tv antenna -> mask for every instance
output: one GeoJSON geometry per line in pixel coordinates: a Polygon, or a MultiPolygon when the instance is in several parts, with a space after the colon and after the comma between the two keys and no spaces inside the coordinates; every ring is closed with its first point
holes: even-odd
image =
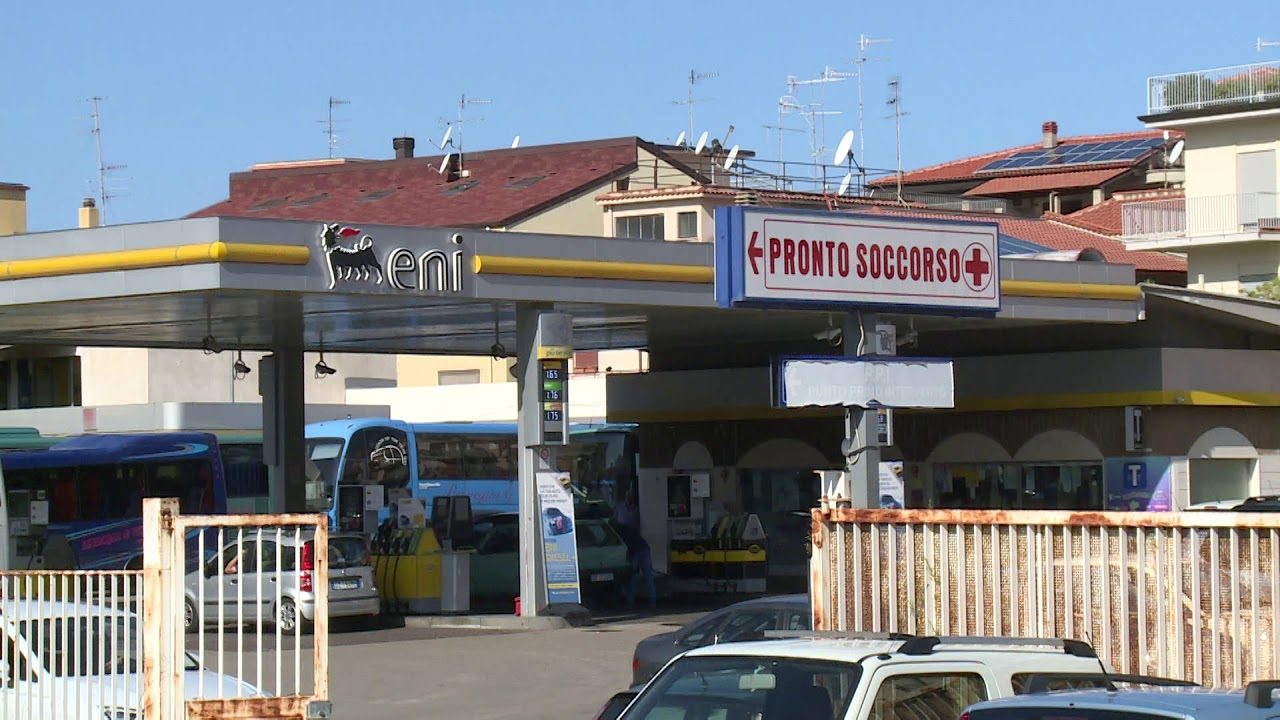
{"type": "MultiPolygon", "coordinates": [[[[493,100],[482,100],[477,97],[468,97],[464,93],[458,100],[458,159],[462,160],[462,128],[466,123],[467,105],[488,105],[493,104],[493,100]]],[[[444,135],[448,138],[449,132],[445,131],[444,135]]]]}
{"type": "Polygon", "coordinates": [[[100,211],[102,223],[106,225],[107,213],[107,202],[113,195],[109,194],[107,186],[107,175],[115,170],[124,169],[125,165],[109,165],[104,162],[102,146],[101,103],[107,98],[99,96],[95,96],[89,99],[93,106],[91,117],[93,124],[92,131],[95,141],[98,182],[98,192],[100,200],[100,211]]]}
{"type": "Polygon", "coordinates": [[[888,85],[890,95],[886,102],[893,110],[892,116],[895,120],[896,152],[896,195],[899,203],[903,203],[902,191],[903,179],[901,145],[901,118],[906,114],[902,109],[902,97],[901,78],[896,76],[890,79],[888,85]]]}
{"type": "Polygon", "coordinates": [[[817,78],[807,79],[798,79],[792,75],[787,77],[788,95],[795,96],[798,87],[815,87],[819,89],[817,102],[811,103],[808,110],[814,114],[809,117],[816,118],[816,122],[811,122],[811,133],[814,137],[811,141],[811,150],[816,164],[818,157],[826,151],[825,143],[826,138],[825,116],[843,114],[837,111],[820,111],[816,109],[823,106],[825,100],[820,91],[821,86],[832,83],[843,82],[855,74],[837,71],[827,66],[817,78]]]}
{"type": "Polygon", "coordinates": [[[328,150],[328,156],[331,160],[338,145],[339,140],[336,130],[334,113],[336,107],[343,105],[349,105],[351,101],[331,96],[328,98],[328,106],[327,119],[325,119],[328,150]]]}
{"type": "Polygon", "coordinates": [[[799,104],[793,96],[786,95],[779,99],[779,109],[780,115],[795,113],[804,118],[809,127],[812,163],[816,166],[819,162],[819,157],[826,149],[823,145],[824,140],[819,137],[820,129],[825,129],[825,118],[829,116],[836,116],[841,115],[842,111],[829,111],[821,110],[821,103],[799,104]]]}
{"type": "Polygon", "coordinates": [[[695,85],[703,80],[712,79],[719,77],[720,72],[701,72],[691,69],[688,76],[688,92],[687,99],[671,101],[675,105],[686,105],[688,114],[688,128],[687,132],[689,137],[694,136],[694,106],[699,100],[695,99],[695,85]]]}
{"type": "Polygon", "coordinates": [[[858,111],[858,123],[857,134],[859,145],[858,155],[865,163],[865,129],[863,91],[863,66],[870,61],[882,61],[887,59],[880,57],[871,57],[866,54],[867,49],[872,45],[892,42],[891,38],[872,38],[860,33],[858,43],[858,56],[853,60],[857,85],[858,111]]]}
{"type": "Polygon", "coordinates": [[[1264,40],[1260,37],[1257,38],[1256,49],[1259,53],[1265,48],[1276,47],[1280,47],[1280,41],[1270,41],[1264,40]]]}

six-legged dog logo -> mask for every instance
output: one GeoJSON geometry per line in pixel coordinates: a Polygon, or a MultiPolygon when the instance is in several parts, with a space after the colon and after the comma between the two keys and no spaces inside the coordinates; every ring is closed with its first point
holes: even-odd
{"type": "Polygon", "coordinates": [[[368,281],[376,276],[375,283],[381,285],[384,279],[384,271],[374,252],[372,237],[366,234],[362,235],[359,229],[334,223],[325,225],[321,233],[322,246],[326,255],[330,278],[329,289],[333,288],[339,279],[346,281],[368,281]],[[341,245],[341,239],[358,237],[351,247],[341,245]]]}

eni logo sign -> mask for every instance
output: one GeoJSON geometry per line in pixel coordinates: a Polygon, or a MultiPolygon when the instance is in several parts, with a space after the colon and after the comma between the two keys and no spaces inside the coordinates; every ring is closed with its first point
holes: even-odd
{"type": "Polygon", "coordinates": [[[450,243],[458,249],[448,250],[433,249],[418,253],[403,247],[391,249],[381,262],[372,237],[357,228],[331,223],[324,226],[319,237],[326,257],[330,290],[339,282],[381,285],[385,282],[397,290],[431,292],[461,292],[463,288],[463,236],[455,232],[450,238],[450,243]]]}

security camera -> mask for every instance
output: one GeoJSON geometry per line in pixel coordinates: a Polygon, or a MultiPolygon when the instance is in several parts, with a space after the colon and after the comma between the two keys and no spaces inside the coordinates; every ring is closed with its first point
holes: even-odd
{"type": "Polygon", "coordinates": [[[318,379],[336,374],[337,370],[329,366],[322,360],[319,360],[315,366],[315,377],[318,379]]]}
{"type": "Polygon", "coordinates": [[[824,340],[834,347],[838,347],[842,344],[843,336],[842,328],[832,326],[824,329],[812,335],[817,340],[824,340]]]}

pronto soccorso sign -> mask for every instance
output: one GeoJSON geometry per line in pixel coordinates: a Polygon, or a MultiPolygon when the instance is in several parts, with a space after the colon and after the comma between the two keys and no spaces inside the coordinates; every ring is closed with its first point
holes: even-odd
{"type": "Polygon", "coordinates": [[[396,290],[441,293],[459,293],[463,290],[464,268],[464,241],[461,234],[453,233],[449,240],[450,248],[446,250],[435,248],[417,251],[404,247],[393,247],[384,251],[378,248],[373,237],[358,228],[330,222],[320,230],[320,244],[325,257],[329,289],[335,288],[338,283],[377,286],[386,285],[396,290]]]}
{"type": "Polygon", "coordinates": [[[993,223],[922,220],[881,215],[796,212],[735,207],[717,210],[716,293],[721,306],[807,304],[942,308],[993,311],[1000,308],[998,245],[998,227],[993,223]]]}

